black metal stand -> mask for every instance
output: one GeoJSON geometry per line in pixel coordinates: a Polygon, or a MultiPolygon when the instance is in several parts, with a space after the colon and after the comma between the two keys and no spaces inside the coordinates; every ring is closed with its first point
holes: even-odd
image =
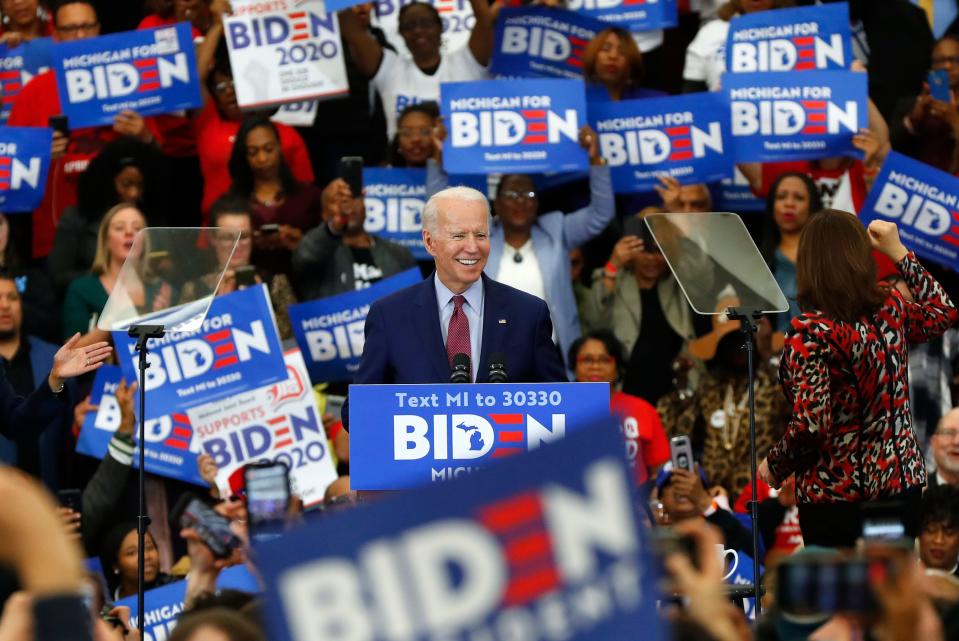
{"type": "Polygon", "coordinates": [[[146,638],[144,634],[145,550],[145,537],[150,521],[146,511],[145,482],[144,470],[145,464],[145,386],[143,382],[149,365],[147,360],[148,350],[147,341],[151,338],[161,338],[164,334],[164,327],[160,325],[137,325],[129,328],[128,335],[137,339],[136,349],[139,354],[138,366],[139,372],[139,433],[138,437],[139,455],[138,486],[139,503],[138,512],[138,578],[137,601],[138,605],[137,622],[141,639],[146,638]]]}
{"type": "Polygon", "coordinates": [[[741,321],[741,329],[744,339],[744,348],[747,353],[747,370],[749,422],[750,456],[752,491],[752,499],[749,504],[752,526],[753,570],[755,609],[755,621],[758,622],[762,611],[760,581],[759,534],[759,523],[757,474],[756,428],[755,419],[755,389],[754,355],[755,343],[754,339],[757,329],[757,322],[762,316],[761,311],[730,308],[727,313],[728,319],[741,321]]]}

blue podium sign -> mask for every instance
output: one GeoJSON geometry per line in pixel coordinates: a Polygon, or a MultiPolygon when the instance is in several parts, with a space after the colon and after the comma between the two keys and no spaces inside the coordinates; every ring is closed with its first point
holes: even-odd
{"type": "Polygon", "coordinates": [[[587,429],[564,440],[449,484],[442,484],[380,500],[363,507],[333,513],[256,548],[266,585],[269,638],[276,641],[508,640],[620,641],[637,638],[658,641],[666,637],[656,609],[656,576],[646,534],[638,519],[631,475],[625,467],[621,438],[611,424],[587,429]]]}
{"type": "Polygon", "coordinates": [[[519,454],[564,437],[568,431],[575,431],[609,415],[609,386],[604,383],[555,383],[551,384],[523,384],[355,385],[350,387],[351,449],[351,488],[366,490],[401,489],[454,478],[474,471],[494,460],[519,454]]]}

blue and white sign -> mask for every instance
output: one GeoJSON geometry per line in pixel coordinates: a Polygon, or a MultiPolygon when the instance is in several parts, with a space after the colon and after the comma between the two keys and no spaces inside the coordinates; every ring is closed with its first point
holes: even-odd
{"type": "Polygon", "coordinates": [[[442,639],[563,639],[569,641],[621,641],[640,637],[645,641],[659,641],[667,637],[655,608],[657,577],[646,533],[637,516],[631,478],[624,459],[622,439],[614,426],[603,425],[457,481],[385,498],[360,509],[336,512],[256,548],[267,588],[269,638],[275,641],[332,641],[338,639],[380,641],[442,639]]]}
{"type": "Polygon", "coordinates": [[[671,176],[685,183],[717,181],[731,175],[732,164],[728,157],[727,107],[722,97],[714,92],[670,97],[591,104],[589,108],[590,123],[598,135],[600,152],[610,166],[615,192],[620,193],[651,191],[660,184],[659,176],[671,176]]]}
{"type": "Polygon", "coordinates": [[[494,46],[490,70],[493,74],[511,77],[542,77],[581,78],[583,74],[583,56],[586,45],[600,31],[608,26],[600,21],[574,12],[542,6],[532,6],[524,8],[510,8],[502,9],[496,22],[494,46]]]}
{"type": "Polygon", "coordinates": [[[853,60],[848,6],[845,2],[827,4],[758,12],[737,16],[730,20],[726,49],[726,69],[732,73],[769,71],[778,72],[809,70],[847,70],[853,60]]]}
{"type": "Polygon", "coordinates": [[[729,102],[732,150],[735,162],[776,162],[839,156],[862,157],[862,153],[853,146],[852,136],[867,126],[867,76],[863,73],[840,71],[809,71],[802,73],[770,72],[758,73],[724,74],[722,80],[723,90],[729,102]]]}
{"type": "Polygon", "coordinates": [[[568,431],[574,431],[609,416],[609,385],[597,383],[562,383],[558,384],[386,385],[353,385],[349,389],[351,458],[351,488],[368,490],[400,489],[449,480],[474,471],[496,459],[517,455],[564,437],[568,431]]]}
{"type": "MultiPolygon", "coordinates": [[[[145,592],[144,601],[146,612],[144,623],[145,640],[159,641],[168,639],[185,609],[185,603],[187,580],[183,579],[145,592]]],[[[254,594],[259,594],[259,587],[255,578],[244,565],[238,565],[227,568],[220,573],[216,585],[218,589],[231,589],[254,594]]],[[[114,605],[130,607],[132,628],[138,628],[138,609],[137,594],[116,601],[114,605]]]]}
{"type": "Polygon", "coordinates": [[[17,47],[11,48],[4,44],[0,44],[0,96],[2,96],[2,106],[0,106],[0,124],[6,124],[12,105],[22,89],[34,76],[49,69],[51,65],[51,56],[52,38],[47,37],[26,41],[17,47]]]}
{"type": "Polygon", "coordinates": [[[51,156],[52,130],[45,127],[0,127],[0,211],[7,213],[20,212],[32,212],[39,204],[43,198],[46,187],[48,170],[51,156]]]}
{"type": "Polygon", "coordinates": [[[586,121],[585,91],[581,80],[531,79],[445,83],[441,84],[441,109],[449,134],[444,142],[443,155],[444,168],[451,174],[503,173],[514,172],[534,173],[585,170],[588,165],[588,155],[578,142],[579,130],[586,121]]]}
{"type": "Polygon", "coordinates": [[[670,28],[678,24],[678,9],[676,0],[568,0],[566,5],[568,9],[614,24],[634,33],[670,28]]]}
{"type": "MultiPolygon", "coordinates": [[[[147,395],[147,419],[153,418],[173,408],[184,409],[285,380],[287,372],[269,296],[263,284],[214,298],[200,330],[193,332],[168,332],[160,339],[149,339],[148,367],[144,384],[147,395]]],[[[129,381],[138,379],[137,365],[139,356],[135,350],[136,340],[123,332],[114,332],[113,336],[123,373],[129,381]]]]}
{"type": "MultiPolygon", "coordinates": [[[[145,439],[148,445],[144,455],[146,472],[207,487],[207,483],[199,476],[196,458],[200,450],[194,439],[194,431],[187,413],[171,408],[159,408],[160,412],[167,412],[146,421],[144,428],[145,439]]],[[[123,376],[120,366],[104,365],[97,370],[90,394],[90,402],[98,407],[87,415],[76,443],[76,449],[78,453],[101,459],[107,455],[109,442],[121,423],[121,410],[116,398],[116,390],[123,376]]],[[[138,446],[134,454],[133,467],[139,467],[138,446]]],[[[134,403],[134,414],[139,415],[138,403],[134,403]]],[[[138,441],[139,430],[134,435],[138,441]]],[[[148,399],[147,408],[151,407],[148,399]]]]}
{"type": "Polygon", "coordinates": [[[426,200],[426,170],[418,168],[388,168],[366,167],[363,171],[364,201],[366,210],[364,227],[367,232],[390,240],[407,248],[417,260],[430,260],[430,256],[423,245],[421,216],[426,200]]]}
{"type": "Polygon", "coordinates": [[[364,327],[371,304],[380,298],[422,280],[420,269],[415,267],[380,281],[367,288],[290,306],[288,311],[295,338],[303,354],[311,380],[315,383],[327,381],[351,380],[358,367],[365,343],[364,327]]]}
{"type": "Polygon", "coordinates": [[[897,224],[902,242],[918,255],[959,270],[959,178],[896,152],[890,151],[859,214],[864,226],[877,219],[891,221],[897,224]]]}
{"type": "Polygon", "coordinates": [[[739,169],[734,167],[732,177],[723,180],[710,186],[714,211],[741,212],[760,212],[765,210],[766,204],[765,199],[758,197],[753,193],[748,179],[741,173],[739,169]]]}
{"type": "Polygon", "coordinates": [[[196,60],[189,22],[173,26],[119,33],[94,38],[58,43],[51,51],[62,108],[72,128],[112,124],[116,115],[122,110],[133,110],[144,116],[168,113],[202,106],[196,60]]]}

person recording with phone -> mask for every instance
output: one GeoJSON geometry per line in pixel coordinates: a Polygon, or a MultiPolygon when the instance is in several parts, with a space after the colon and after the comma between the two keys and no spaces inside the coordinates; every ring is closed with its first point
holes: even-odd
{"type": "Polygon", "coordinates": [[[795,475],[800,524],[805,544],[832,547],[852,547],[863,530],[862,506],[874,502],[893,502],[906,537],[919,535],[921,494],[926,481],[924,461],[912,427],[908,393],[907,345],[936,338],[959,320],[959,314],[945,292],[901,242],[896,224],[879,220],[870,223],[867,231],[854,215],[839,210],[825,210],[812,217],[803,230],[797,254],[798,299],[803,313],[792,321],[781,359],[780,377],[792,414],[784,435],[759,466],[759,477],[776,489],[791,475],[795,475]],[[915,302],[907,302],[898,291],[877,283],[873,247],[890,258],[903,275],[915,302]]]}
{"type": "Polygon", "coordinates": [[[363,289],[383,279],[416,266],[416,262],[408,249],[389,240],[369,234],[364,228],[366,212],[362,191],[362,159],[347,157],[340,162],[340,177],[329,183],[323,191],[322,223],[305,234],[292,257],[294,286],[301,300],[310,300],[363,289]]]}

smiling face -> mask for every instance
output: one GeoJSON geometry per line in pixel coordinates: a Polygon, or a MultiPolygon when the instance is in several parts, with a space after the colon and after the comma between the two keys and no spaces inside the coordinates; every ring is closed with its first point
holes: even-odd
{"type": "Polygon", "coordinates": [[[440,49],[442,33],[442,24],[438,21],[435,12],[421,4],[411,6],[403,12],[398,24],[399,32],[414,59],[428,58],[437,55],[440,49]]]}
{"type": "Polygon", "coordinates": [[[948,411],[941,419],[938,427],[932,438],[932,452],[937,468],[951,475],[959,475],[959,408],[948,411]]]}
{"type": "Polygon", "coordinates": [[[489,222],[486,208],[483,202],[446,199],[438,202],[438,212],[435,230],[423,229],[424,244],[428,252],[434,257],[437,276],[444,285],[454,293],[461,293],[480,278],[490,253],[489,222]]]}
{"type": "Polygon", "coordinates": [[[797,233],[802,230],[809,218],[810,212],[810,196],[805,183],[799,177],[789,176],[780,181],[776,189],[773,214],[775,223],[782,233],[797,233]]]}
{"type": "Polygon", "coordinates": [[[534,224],[538,209],[538,200],[536,196],[532,179],[525,175],[508,175],[501,180],[494,203],[494,209],[505,229],[512,231],[528,231],[534,224]]]}
{"type": "MultiPolygon", "coordinates": [[[[138,532],[134,529],[125,536],[117,553],[116,566],[122,583],[135,585],[137,581],[138,551],[138,532]]],[[[159,570],[159,555],[152,536],[148,532],[145,538],[145,549],[144,553],[145,561],[144,582],[149,583],[155,581],[159,570]]]]}

